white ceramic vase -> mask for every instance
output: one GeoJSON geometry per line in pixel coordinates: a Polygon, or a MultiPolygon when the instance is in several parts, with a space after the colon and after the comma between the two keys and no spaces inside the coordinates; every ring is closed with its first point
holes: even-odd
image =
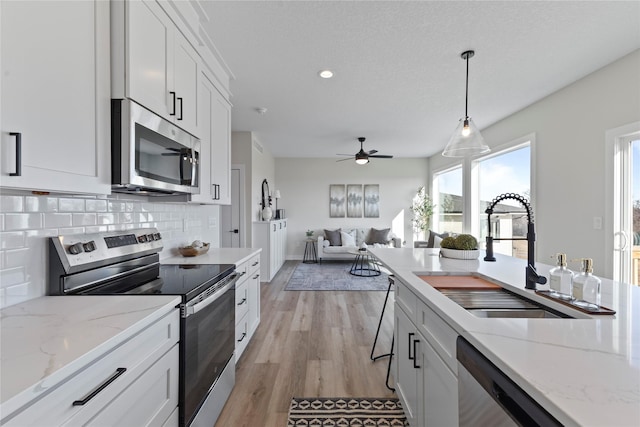
{"type": "Polygon", "coordinates": [[[272,219],[273,213],[272,209],[268,206],[265,206],[262,211],[262,217],[263,221],[269,221],[272,219]]]}

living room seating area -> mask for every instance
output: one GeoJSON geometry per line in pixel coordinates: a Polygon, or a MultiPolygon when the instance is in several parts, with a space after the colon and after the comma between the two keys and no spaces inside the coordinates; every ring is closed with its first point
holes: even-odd
{"type": "Polygon", "coordinates": [[[324,234],[320,234],[317,239],[317,255],[320,263],[324,259],[352,259],[354,255],[349,252],[371,246],[385,246],[401,248],[401,239],[396,237],[389,229],[361,228],[343,229],[339,228],[332,230],[324,229],[324,234]]]}

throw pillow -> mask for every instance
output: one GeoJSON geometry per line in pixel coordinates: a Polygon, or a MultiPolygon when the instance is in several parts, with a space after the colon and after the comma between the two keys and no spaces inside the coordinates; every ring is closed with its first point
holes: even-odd
{"type": "Polygon", "coordinates": [[[341,242],[341,246],[356,246],[356,243],[355,238],[352,234],[342,231],[340,232],[341,242]]]}
{"type": "Polygon", "coordinates": [[[388,228],[380,230],[373,228],[371,228],[369,235],[369,240],[366,242],[369,244],[373,244],[377,243],[382,244],[387,244],[389,239],[389,233],[390,229],[388,228]]]}
{"type": "Polygon", "coordinates": [[[341,237],[340,235],[341,229],[333,230],[328,230],[324,230],[325,235],[325,239],[329,241],[330,242],[330,246],[341,246],[341,237]]]}
{"type": "MultiPolygon", "coordinates": [[[[432,248],[436,247],[435,244],[435,238],[436,236],[442,239],[449,236],[449,233],[445,232],[446,233],[441,233],[439,234],[431,230],[429,230],[429,234],[427,246],[428,248],[432,248]]],[[[439,246],[440,245],[436,246],[439,247],[439,246]]]]}
{"type": "Polygon", "coordinates": [[[323,239],[323,247],[325,247],[325,248],[330,246],[330,242],[329,241],[325,239],[324,241],[323,239]]]}

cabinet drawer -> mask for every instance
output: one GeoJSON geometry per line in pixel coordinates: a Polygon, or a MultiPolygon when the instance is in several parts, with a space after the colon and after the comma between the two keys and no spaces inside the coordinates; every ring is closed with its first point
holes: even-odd
{"type": "Polygon", "coordinates": [[[236,364],[246,347],[249,341],[248,328],[249,328],[247,318],[247,316],[245,316],[236,323],[235,346],[235,358],[236,364]]]}
{"type": "Polygon", "coordinates": [[[412,321],[416,323],[416,312],[417,298],[413,292],[404,284],[397,278],[395,278],[395,303],[401,307],[412,321]]]}
{"type": "Polygon", "coordinates": [[[434,349],[454,373],[457,373],[456,346],[457,333],[437,314],[423,303],[419,301],[418,306],[418,321],[417,323],[418,329],[432,345],[434,349]]]}
{"type": "Polygon", "coordinates": [[[235,297],[235,301],[236,305],[235,312],[236,324],[245,316],[248,311],[248,295],[248,282],[246,279],[240,286],[236,285],[235,297]]]}
{"type": "Polygon", "coordinates": [[[128,387],[111,402],[92,418],[87,420],[82,417],[74,417],[65,424],[71,426],[87,425],[120,426],[157,426],[169,419],[172,413],[178,406],[178,381],[179,359],[179,347],[176,343],[171,350],[165,354],[143,373],[128,387]]]}
{"type": "Polygon", "coordinates": [[[5,425],[12,426],[37,425],[62,425],[74,417],[73,425],[82,424],[82,420],[89,420],[128,387],[157,360],[179,341],[179,310],[176,309],[160,320],[85,366],[65,380],[51,386],[50,390],[41,399],[26,407],[14,417],[7,421],[5,425]],[[93,398],[88,399],[89,395],[97,389],[101,389],[93,398]],[[87,400],[84,405],[72,404],[82,400],[87,400]]]}
{"type": "Polygon", "coordinates": [[[248,268],[248,273],[250,274],[255,272],[260,269],[260,254],[256,254],[256,255],[252,257],[248,262],[247,260],[248,268]]]}

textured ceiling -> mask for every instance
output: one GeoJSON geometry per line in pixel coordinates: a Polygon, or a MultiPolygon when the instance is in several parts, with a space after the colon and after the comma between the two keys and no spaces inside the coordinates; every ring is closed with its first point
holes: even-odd
{"type": "Polygon", "coordinates": [[[275,157],[333,157],[337,153],[355,153],[359,148],[357,136],[366,136],[365,148],[400,157],[426,157],[442,150],[464,112],[465,62],[459,57],[462,50],[475,49],[476,55],[470,60],[469,113],[480,130],[498,121],[640,47],[640,2],[588,1],[263,1],[231,1],[203,0],[202,4],[210,19],[207,30],[235,77],[231,84],[233,109],[232,124],[234,131],[253,131],[275,157]],[[333,70],[336,76],[329,80],[319,79],[317,72],[326,68],[333,70]],[[259,115],[255,110],[260,107],[267,108],[267,114],[259,115]]]}

